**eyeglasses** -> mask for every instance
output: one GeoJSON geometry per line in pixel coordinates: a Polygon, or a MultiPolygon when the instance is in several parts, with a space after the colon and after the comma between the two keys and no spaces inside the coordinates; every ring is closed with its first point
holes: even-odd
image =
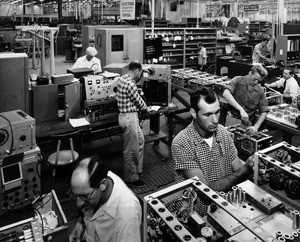
{"type": "Polygon", "coordinates": [[[99,186],[102,181],[100,181],[97,185],[89,194],[83,195],[77,195],[72,192],[71,188],[69,189],[67,193],[69,196],[71,198],[75,200],[78,198],[85,202],[88,202],[90,199],[95,190],[99,188],[99,186]]]}

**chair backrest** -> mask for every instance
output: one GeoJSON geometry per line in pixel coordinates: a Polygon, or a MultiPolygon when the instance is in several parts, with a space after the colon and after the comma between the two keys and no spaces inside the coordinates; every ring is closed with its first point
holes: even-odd
{"type": "Polygon", "coordinates": [[[54,149],[54,146],[57,152],[58,152],[63,149],[72,151],[72,154],[74,154],[74,150],[76,150],[77,151],[79,155],[81,155],[82,149],[82,134],[80,130],[61,134],[52,135],[51,138],[51,142],[53,146],[54,149]]]}
{"type": "Polygon", "coordinates": [[[221,76],[225,76],[228,75],[228,67],[224,66],[220,69],[220,72],[221,76]]]}

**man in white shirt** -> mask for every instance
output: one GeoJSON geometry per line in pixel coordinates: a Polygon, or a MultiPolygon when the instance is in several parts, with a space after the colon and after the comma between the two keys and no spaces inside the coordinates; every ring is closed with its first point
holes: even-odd
{"type": "Polygon", "coordinates": [[[294,73],[292,69],[288,68],[285,68],[283,72],[283,77],[279,80],[270,84],[265,84],[266,87],[271,87],[282,88],[283,90],[283,97],[289,102],[290,102],[299,95],[299,87],[298,83],[294,77],[293,78],[294,73]]]}
{"type": "Polygon", "coordinates": [[[88,47],[86,50],[86,55],[83,56],[78,58],[74,64],[72,68],[72,69],[83,68],[88,68],[92,70],[96,73],[102,72],[101,64],[100,60],[96,57],[95,57],[98,53],[98,51],[93,47],[88,47]]]}
{"type": "Polygon", "coordinates": [[[141,205],[138,199],[122,180],[122,179],[112,172],[108,171],[104,161],[97,156],[93,156],[82,160],[73,172],[71,180],[71,188],[69,192],[70,197],[77,199],[77,206],[82,211],[81,216],[77,222],[69,237],[69,242],[77,241],[96,242],[104,241],[107,242],[141,242],[141,220],[142,214],[141,205]]]}
{"type": "Polygon", "coordinates": [[[199,42],[198,45],[198,69],[201,70],[205,70],[207,62],[207,52],[205,48],[201,42],[199,42]]]}

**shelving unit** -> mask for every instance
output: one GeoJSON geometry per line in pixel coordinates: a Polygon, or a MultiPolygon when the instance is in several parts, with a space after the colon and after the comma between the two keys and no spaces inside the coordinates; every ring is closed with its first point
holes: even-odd
{"type": "Polygon", "coordinates": [[[202,42],[203,45],[206,49],[208,58],[207,59],[207,65],[210,66],[215,66],[216,60],[216,50],[217,46],[216,37],[216,29],[214,28],[197,28],[199,29],[191,28],[186,28],[185,31],[186,38],[185,39],[185,66],[183,67],[188,67],[195,68],[197,67],[198,59],[197,60],[198,54],[198,50],[197,46],[198,42],[202,42]]]}
{"type": "MultiPolygon", "coordinates": [[[[179,68],[183,68],[184,54],[184,28],[166,28],[160,29],[156,28],[154,32],[154,37],[161,37],[162,39],[163,56],[159,60],[158,64],[167,64],[176,69],[179,68]]],[[[145,29],[144,36],[145,40],[147,38],[151,38],[151,29],[145,29]]]]}
{"type": "MultiPolygon", "coordinates": [[[[170,64],[172,69],[184,68],[187,67],[196,68],[198,60],[198,50],[197,46],[198,42],[202,42],[207,51],[208,59],[208,65],[212,67],[215,66],[216,60],[216,28],[166,28],[162,29],[155,29],[154,33],[155,37],[162,37],[163,41],[163,56],[159,60],[158,64],[170,64]]],[[[145,38],[151,38],[151,29],[145,29],[145,38]]]]}
{"type": "Polygon", "coordinates": [[[270,31],[271,27],[269,22],[263,21],[251,21],[250,24],[249,29],[250,33],[254,34],[255,35],[266,34],[270,34],[270,31]]]}
{"type": "Polygon", "coordinates": [[[280,35],[277,37],[276,56],[276,61],[281,60],[283,60],[287,66],[288,65],[295,64],[296,62],[300,62],[300,35],[298,34],[293,34],[289,35],[280,35]]]}

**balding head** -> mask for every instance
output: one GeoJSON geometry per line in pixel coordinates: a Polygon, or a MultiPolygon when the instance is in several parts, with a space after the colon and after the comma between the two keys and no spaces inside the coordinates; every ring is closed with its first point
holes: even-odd
{"type": "Polygon", "coordinates": [[[77,188],[88,187],[90,186],[88,170],[88,165],[91,159],[92,158],[87,158],[83,160],[82,160],[73,172],[71,179],[71,184],[72,188],[77,188]]]}

